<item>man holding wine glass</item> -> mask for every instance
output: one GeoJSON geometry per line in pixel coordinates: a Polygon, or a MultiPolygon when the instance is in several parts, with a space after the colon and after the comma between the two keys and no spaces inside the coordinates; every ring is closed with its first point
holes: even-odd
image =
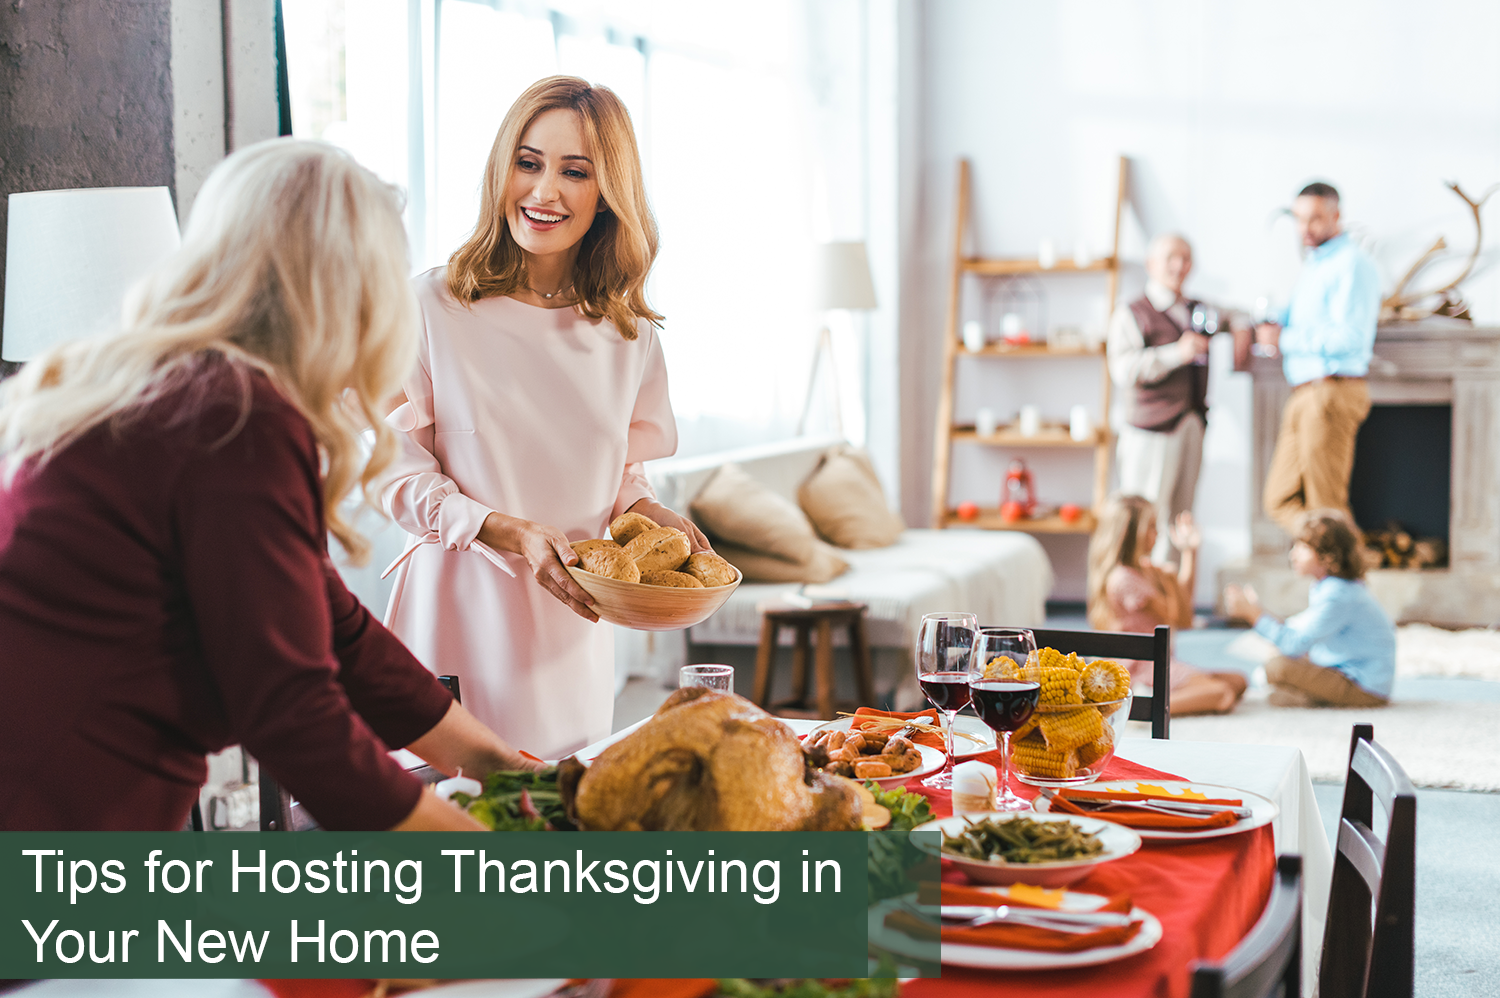
{"type": "Polygon", "coordinates": [[[1174,551],[1170,537],[1170,523],[1180,512],[1191,511],[1200,466],[1207,409],[1209,339],[1227,323],[1234,335],[1236,370],[1247,365],[1252,334],[1247,316],[1183,297],[1183,286],[1193,267],[1192,248],[1181,235],[1169,234],[1156,236],[1149,245],[1146,266],[1148,279],[1143,296],[1116,310],[1108,330],[1107,353],[1110,375],[1128,400],[1127,423],[1120,428],[1117,450],[1121,492],[1150,499],[1159,511],[1157,561],[1169,561],[1174,551]]]}

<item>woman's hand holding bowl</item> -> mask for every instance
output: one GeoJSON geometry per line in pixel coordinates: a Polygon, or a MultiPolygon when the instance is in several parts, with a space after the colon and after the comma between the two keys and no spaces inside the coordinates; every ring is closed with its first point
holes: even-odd
{"type": "Polygon", "coordinates": [[[712,552],[712,547],[704,534],[692,521],[660,503],[648,498],[643,498],[630,507],[629,512],[637,513],[647,517],[660,526],[678,529],[687,535],[691,545],[691,553],[712,552]]]}
{"type": "Polygon", "coordinates": [[[553,527],[492,511],[486,518],[477,539],[497,550],[509,551],[523,557],[540,585],[584,619],[595,622],[599,619],[592,609],[592,599],[570,576],[565,567],[578,564],[578,558],[564,533],[553,527]]]}

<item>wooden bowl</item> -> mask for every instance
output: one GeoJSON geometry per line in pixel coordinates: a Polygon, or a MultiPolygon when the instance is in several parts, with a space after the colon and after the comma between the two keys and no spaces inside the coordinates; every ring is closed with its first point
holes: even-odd
{"type": "Polygon", "coordinates": [[[594,610],[602,620],[628,628],[651,631],[679,630],[701,623],[721,607],[742,581],[742,574],[736,569],[736,579],[732,584],[709,588],[676,588],[625,582],[590,573],[576,567],[568,567],[569,573],[594,600],[594,610]]]}

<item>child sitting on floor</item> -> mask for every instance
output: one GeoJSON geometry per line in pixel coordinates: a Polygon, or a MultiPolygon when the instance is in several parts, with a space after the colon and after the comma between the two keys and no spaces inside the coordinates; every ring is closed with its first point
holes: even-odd
{"type": "MultiPolygon", "coordinates": [[[[1150,632],[1159,624],[1178,628],[1192,628],[1196,557],[1201,537],[1190,512],[1181,513],[1172,523],[1171,540],[1181,553],[1181,565],[1175,569],[1150,563],[1150,554],[1157,540],[1157,519],[1154,504],[1138,496],[1115,496],[1105,505],[1089,549],[1088,615],[1090,623],[1099,630],[1150,632]]],[[[1247,680],[1241,672],[1207,672],[1172,658],[1170,709],[1172,716],[1230,712],[1246,690],[1247,680]]],[[[1134,679],[1151,681],[1152,665],[1149,661],[1126,662],[1134,679]]]]}
{"type": "Polygon", "coordinates": [[[1388,704],[1395,673],[1395,628],[1361,580],[1365,570],[1357,528],[1346,514],[1337,510],[1315,510],[1302,515],[1289,558],[1296,573],[1312,578],[1308,609],[1283,621],[1264,611],[1252,587],[1227,586],[1224,596],[1228,615],[1252,622],[1256,631],[1273,642],[1281,653],[1266,664],[1267,679],[1275,686],[1268,702],[1283,707],[1333,706],[1370,707],[1388,704]]]}

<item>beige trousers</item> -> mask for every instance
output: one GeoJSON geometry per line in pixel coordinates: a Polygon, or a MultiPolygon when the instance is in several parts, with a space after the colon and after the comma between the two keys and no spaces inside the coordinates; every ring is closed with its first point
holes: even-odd
{"type": "Polygon", "coordinates": [[[1333,508],[1349,512],[1348,493],[1357,433],[1370,408],[1369,390],[1364,379],[1326,378],[1296,386],[1284,408],[1279,435],[1266,479],[1263,499],[1266,513],[1291,533],[1300,514],[1311,509],[1333,508]]]}
{"type": "Polygon", "coordinates": [[[1319,705],[1358,707],[1373,707],[1387,705],[1388,701],[1365,690],[1337,669],[1315,665],[1305,658],[1294,659],[1277,655],[1265,664],[1267,680],[1276,687],[1294,690],[1310,697],[1319,705]]]}
{"type": "Polygon", "coordinates": [[[1179,513],[1192,510],[1201,463],[1205,425],[1203,418],[1197,412],[1188,412],[1171,432],[1148,431],[1126,424],[1120,428],[1117,447],[1119,491],[1122,495],[1136,495],[1151,501],[1157,509],[1158,538],[1151,557],[1159,563],[1174,561],[1176,552],[1169,539],[1171,521],[1179,513]]]}

